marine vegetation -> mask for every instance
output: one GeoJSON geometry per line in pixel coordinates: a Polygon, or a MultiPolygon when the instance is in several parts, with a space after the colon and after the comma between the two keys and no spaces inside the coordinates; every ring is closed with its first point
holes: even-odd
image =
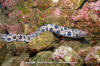
{"type": "Polygon", "coordinates": [[[0,0],[0,66],[16,66],[20,65],[21,66],[34,66],[39,65],[44,66],[48,66],[48,64],[51,66],[55,65],[60,66],[72,65],[73,66],[80,66],[85,65],[90,66],[88,65],[99,66],[100,64],[100,51],[99,53],[100,47],[100,21],[100,0],[0,0]]]}

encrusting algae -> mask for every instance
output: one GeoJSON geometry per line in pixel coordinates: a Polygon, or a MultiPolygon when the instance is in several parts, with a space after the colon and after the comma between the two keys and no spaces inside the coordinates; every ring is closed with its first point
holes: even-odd
{"type": "Polygon", "coordinates": [[[94,66],[98,65],[99,66],[100,60],[100,50],[99,52],[100,36],[100,0],[0,0],[0,36],[4,34],[17,34],[30,35],[37,31],[39,27],[40,27],[47,24],[54,24],[70,28],[72,29],[73,28],[81,30],[87,32],[87,35],[82,38],[77,38],[75,39],[61,36],[58,34],[59,35],[54,34],[51,32],[50,31],[44,32],[38,36],[32,39],[30,43],[19,41],[20,42],[15,41],[8,43],[0,39],[0,65],[5,66],[16,66],[20,65],[21,66],[40,65],[42,65],[40,64],[25,64],[28,62],[45,62],[45,65],[42,64],[44,66],[48,66],[49,63],[51,63],[51,66],[54,64],[55,65],[59,66],[64,65],[64,66],[69,64],[75,66],[82,66],[83,64],[90,65],[94,64],[94,66]],[[78,62],[74,64],[73,62],[78,62]],[[66,63],[69,62],[71,63],[66,63]]]}

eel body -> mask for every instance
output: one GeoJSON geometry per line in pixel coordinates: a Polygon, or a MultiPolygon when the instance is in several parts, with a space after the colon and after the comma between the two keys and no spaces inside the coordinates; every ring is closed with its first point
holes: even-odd
{"type": "Polygon", "coordinates": [[[59,35],[61,35],[65,37],[78,38],[84,37],[86,34],[86,32],[81,30],[75,29],[71,29],[66,27],[60,26],[53,24],[47,24],[42,26],[36,31],[36,32],[30,35],[14,34],[4,34],[1,36],[0,37],[1,38],[5,41],[8,42],[17,41],[21,41],[30,42],[31,40],[32,39],[45,31],[49,31],[59,35]]]}

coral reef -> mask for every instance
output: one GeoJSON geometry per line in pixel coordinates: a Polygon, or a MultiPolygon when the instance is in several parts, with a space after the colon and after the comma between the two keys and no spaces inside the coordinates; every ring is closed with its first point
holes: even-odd
{"type": "Polygon", "coordinates": [[[72,51],[74,50],[70,47],[65,46],[61,46],[57,49],[55,49],[55,53],[54,51],[52,58],[54,59],[52,60],[61,61],[62,60],[67,63],[73,64],[77,63],[79,57],[78,57],[77,53],[74,52],[76,51],[72,51]]]}
{"type": "Polygon", "coordinates": [[[89,10],[87,6],[89,5],[87,4],[85,4],[83,8],[79,11],[77,16],[72,16],[72,18],[75,22],[76,21],[80,19],[90,20],[89,19],[89,13],[88,15],[89,10]]]}
{"type": "Polygon", "coordinates": [[[3,9],[6,5],[6,7],[11,7],[16,5],[17,4],[17,0],[4,0],[2,3],[2,7],[3,9]]]}
{"type": "Polygon", "coordinates": [[[94,10],[99,10],[100,12],[100,0],[96,1],[94,4],[94,2],[90,3],[90,8],[94,10]]]}
{"type": "Polygon", "coordinates": [[[79,51],[79,55],[82,56],[83,60],[84,58],[85,63],[90,64],[88,63],[96,64],[100,63],[100,55],[99,54],[100,50],[100,46],[95,46],[95,47],[84,49],[83,49],[79,51]]]}
{"type": "Polygon", "coordinates": [[[20,24],[7,24],[6,27],[8,32],[12,34],[22,33],[21,32],[23,31],[22,27],[24,27],[20,24]],[[20,29],[20,30],[19,31],[19,29],[20,29]]]}
{"type": "Polygon", "coordinates": [[[97,1],[94,3],[95,2],[90,3],[90,7],[91,11],[90,12],[90,16],[95,22],[100,21],[99,15],[100,17],[99,13],[100,15],[100,1],[99,0],[97,1]]]}
{"type": "Polygon", "coordinates": [[[100,1],[95,1],[97,2],[93,2],[84,4],[83,8],[79,11],[77,16],[72,16],[72,18],[75,22],[76,21],[80,19],[90,20],[89,19],[89,14],[94,21],[94,19],[97,20],[97,19],[99,15],[98,16],[100,9],[99,5],[100,7],[100,1]],[[89,12],[93,12],[92,14],[89,12]],[[94,16],[91,15],[93,14],[94,16]]]}
{"type": "MultiPolygon", "coordinates": [[[[57,66],[61,66],[61,65],[65,66],[68,64],[60,63],[57,62],[70,62],[71,65],[82,66],[81,64],[87,64],[85,65],[92,64],[90,65],[94,64],[94,66],[98,65],[100,62],[100,19],[100,0],[0,0],[0,36],[6,33],[19,34],[23,34],[25,35],[32,34],[41,26],[47,24],[55,24],[70,28],[74,28],[82,30],[87,32],[87,36],[83,38],[76,39],[64,37],[54,34],[50,32],[45,32],[43,33],[39,36],[35,37],[32,41],[28,43],[22,42],[17,42],[5,43],[1,38],[0,41],[0,66],[19,66],[17,65],[24,66],[30,66],[30,64],[25,64],[28,62],[34,62],[39,61],[44,62],[46,61],[47,63],[44,63],[47,65],[41,64],[44,66],[48,66],[47,64],[51,63],[50,64],[50,66],[54,65],[57,66]],[[77,62],[77,64],[73,64],[73,62],[77,62]],[[52,60],[53,57],[53,62],[52,60]]],[[[32,64],[33,66],[36,65],[42,65],[40,64],[32,64]]]]}

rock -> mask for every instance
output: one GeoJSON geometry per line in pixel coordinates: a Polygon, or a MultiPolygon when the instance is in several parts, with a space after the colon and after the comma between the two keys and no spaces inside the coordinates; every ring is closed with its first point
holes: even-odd
{"type": "Polygon", "coordinates": [[[85,0],[72,0],[74,10],[75,9],[76,9],[80,7],[84,1],[85,0]]]}
{"type": "Polygon", "coordinates": [[[55,3],[58,3],[59,0],[51,0],[55,3]]]}
{"type": "Polygon", "coordinates": [[[52,6],[53,4],[51,0],[46,0],[40,1],[42,0],[36,0],[38,1],[34,1],[33,4],[36,4],[34,6],[39,8],[41,10],[46,9],[52,6]]]}
{"type": "Polygon", "coordinates": [[[34,38],[33,39],[30,43],[28,43],[30,49],[35,49],[38,50],[36,51],[41,50],[45,48],[48,48],[52,46],[52,42],[54,41],[54,37],[52,33],[48,31],[49,32],[45,32],[38,36],[34,38]]]}
{"type": "Polygon", "coordinates": [[[1,66],[1,65],[4,61],[8,51],[7,50],[6,44],[2,41],[0,39],[0,66],[1,66]]]}
{"type": "Polygon", "coordinates": [[[58,5],[64,8],[77,9],[81,6],[84,1],[85,0],[60,0],[58,3],[58,5]]]}
{"type": "Polygon", "coordinates": [[[34,61],[35,61],[44,62],[42,61],[46,62],[50,62],[51,60],[52,52],[50,51],[42,51],[44,52],[40,52],[34,57],[34,61]]]}
{"type": "Polygon", "coordinates": [[[100,63],[100,46],[94,46],[96,47],[91,47],[84,49],[80,50],[79,53],[79,55],[83,58],[81,59],[85,59],[84,60],[87,65],[89,63],[96,64],[100,63]]]}
{"type": "Polygon", "coordinates": [[[39,65],[37,66],[44,64],[52,64],[49,62],[52,62],[51,55],[52,57],[52,52],[50,51],[45,51],[38,53],[34,58],[34,59],[28,62],[33,62],[34,64],[32,65],[39,65]]]}
{"type": "Polygon", "coordinates": [[[28,60],[29,56],[27,53],[22,53],[21,55],[17,57],[18,56],[14,57],[10,57],[10,58],[5,60],[5,62],[1,65],[4,66],[19,66],[20,62],[28,60]]]}
{"type": "Polygon", "coordinates": [[[22,52],[24,52],[27,45],[25,42],[11,42],[13,43],[8,43],[7,46],[8,50],[11,54],[13,56],[17,56],[21,55],[22,52]]]}
{"type": "Polygon", "coordinates": [[[66,62],[67,63],[74,64],[78,62],[79,57],[77,53],[70,47],[66,46],[61,46],[56,49],[55,50],[55,51],[52,56],[53,60],[61,62],[66,62]]]}
{"type": "Polygon", "coordinates": [[[3,62],[2,66],[11,66],[12,64],[11,63],[13,62],[14,58],[13,56],[12,58],[10,58],[4,62],[3,62]]]}

